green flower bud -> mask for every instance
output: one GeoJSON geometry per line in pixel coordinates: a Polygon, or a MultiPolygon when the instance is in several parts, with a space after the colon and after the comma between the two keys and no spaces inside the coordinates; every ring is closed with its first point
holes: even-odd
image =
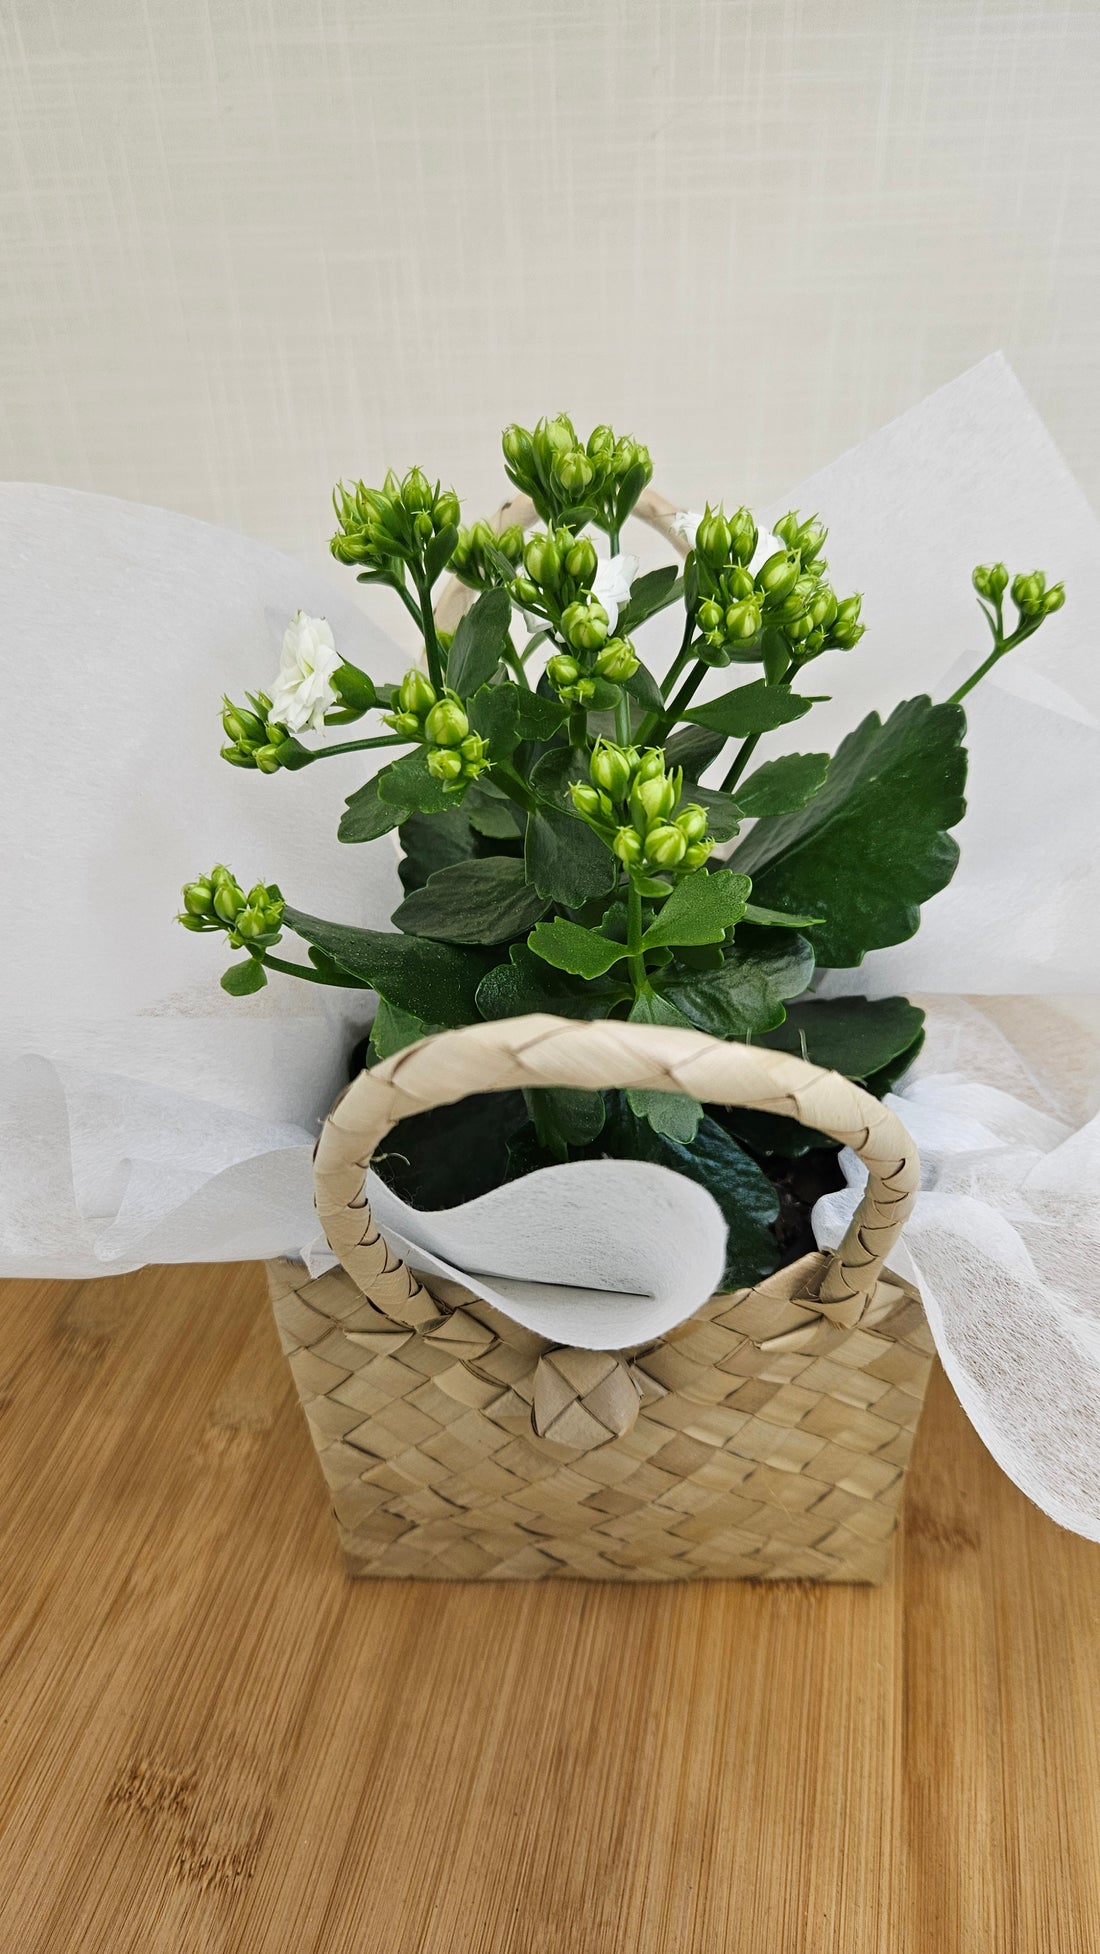
{"type": "Polygon", "coordinates": [[[183,885],[182,898],[185,910],[192,917],[211,917],[214,913],[213,899],[215,890],[207,878],[200,878],[183,885]]]}
{"type": "Polygon", "coordinates": [[[405,673],[397,692],[398,705],[403,713],[421,716],[430,711],[437,701],[436,690],[425,673],[414,667],[405,673]]]}
{"type": "Polygon", "coordinates": [[[652,476],[652,463],[648,448],[631,437],[625,437],[616,443],[613,460],[615,474],[622,481],[634,468],[640,468],[644,474],[644,481],[648,482],[652,476]]]}
{"type": "Polygon", "coordinates": [[[476,778],[490,766],[488,741],[476,734],[470,734],[462,742],[459,750],[464,764],[464,774],[470,778],[476,778]]]}
{"type": "Polygon", "coordinates": [[[813,516],[800,526],[796,541],[791,547],[797,547],[804,566],[812,563],[819,557],[827,537],[827,529],[813,516]]]}
{"type": "Polygon", "coordinates": [[[618,829],[612,843],[612,850],[619,861],[628,867],[635,866],[641,862],[644,851],[644,845],[642,839],[632,827],[623,826],[618,829]]]}
{"type": "Polygon", "coordinates": [[[236,886],[235,878],[230,870],[223,864],[218,864],[213,869],[208,879],[215,890],[219,887],[225,885],[232,887],[236,886]]]}
{"type": "Polygon", "coordinates": [[[822,583],[808,607],[815,629],[828,630],[837,617],[838,603],[835,594],[829,586],[822,583]]]}
{"type": "Polygon", "coordinates": [[[1023,617],[1030,617],[1042,614],[1046,585],[1045,573],[1038,571],[1028,574],[1019,574],[1013,579],[1011,590],[1013,600],[1023,617]]]}
{"type": "Polygon", "coordinates": [[[713,599],[707,599],[699,606],[697,617],[700,628],[706,633],[716,633],[720,631],[724,621],[724,613],[721,605],[713,599]]]}
{"type": "Polygon", "coordinates": [[[995,604],[1002,598],[1008,586],[1009,578],[1007,568],[1002,562],[993,564],[976,566],[972,573],[972,583],[977,593],[995,604]]]}
{"type": "Polygon", "coordinates": [[[589,539],[581,537],[568,551],[565,558],[565,568],[569,576],[579,583],[586,587],[590,586],[596,574],[598,561],[595,547],[589,539]]]}
{"type": "Polygon", "coordinates": [[[436,530],[438,531],[458,523],[461,510],[459,500],[452,488],[436,494],[432,510],[436,530]]]}
{"type": "Polygon", "coordinates": [[[781,602],[793,590],[800,573],[800,558],[797,551],[778,551],[766,560],[756,576],[756,587],[765,598],[773,603],[781,602]]]}
{"type": "Polygon", "coordinates": [[[547,661],[546,673],[552,685],[559,691],[576,683],[581,674],[581,668],[577,661],[567,654],[557,653],[547,661]]]}
{"type": "Polygon", "coordinates": [[[703,867],[713,850],[715,841],[708,837],[688,846],[680,865],[684,871],[694,871],[703,867]]]}
{"type": "Polygon", "coordinates": [[[568,416],[560,415],[550,419],[543,419],[537,425],[534,438],[536,449],[548,464],[556,457],[565,456],[577,447],[576,433],[568,416]]]}
{"type": "Polygon", "coordinates": [[[247,905],[238,916],[235,923],[236,934],[242,939],[254,941],[269,932],[263,911],[247,905]]]}
{"type": "Polygon", "coordinates": [[[630,749],[625,749],[608,741],[598,740],[594,748],[590,760],[590,777],[595,786],[602,789],[614,799],[621,799],[628,791],[634,770],[635,756],[630,749]]]}
{"type": "Polygon", "coordinates": [[[859,622],[862,599],[861,594],[857,593],[838,602],[836,616],[829,633],[829,642],[837,648],[845,649],[854,647],[864,633],[865,627],[859,622]]]}
{"type": "Polygon", "coordinates": [[[721,509],[716,512],[711,511],[709,504],[696,532],[695,547],[700,557],[713,568],[721,567],[729,557],[731,537],[730,529],[721,509]]]}
{"type": "Polygon", "coordinates": [[[747,566],[756,550],[758,538],[757,526],[749,510],[745,507],[740,507],[729,520],[731,554],[739,565],[747,566]]]}
{"type": "Polygon", "coordinates": [[[595,679],[583,674],[574,685],[562,689],[559,695],[562,701],[569,704],[586,705],[593,698],[595,691],[595,679]]]}
{"type": "Polygon", "coordinates": [[[607,639],[609,625],[607,612],[598,601],[591,599],[587,603],[575,602],[567,606],[561,617],[561,630],[568,643],[576,649],[593,651],[599,649],[607,639]]]}
{"type": "Polygon", "coordinates": [[[674,778],[663,775],[649,778],[637,778],[631,790],[630,799],[631,813],[641,832],[646,833],[652,824],[664,821],[676,805],[678,793],[674,778]]]}
{"type": "Polygon", "coordinates": [[[225,923],[233,924],[245,905],[244,893],[234,881],[221,881],[214,890],[213,899],[213,908],[216,915],[225,923]]]}
{"type": "Polygon", "coordinates": [[[687,851],[687,844],[683,835],[676,827],[669,825],[658,825],[648,832],[645,842],[645,853],[650,861],[661,867],[675,867],[682,863],[687,851]]]}
{"type": "Polygon", "coordinates": [[[587,445],[587,453],[590,458],[607,457],[613,454],[615,446],[615,437],[612,429],[607,424],[600,424],[592,430],[587,445]]]}
{"type": "Polygon", "coordinates": [[[575,809],[586,819],[593,820],[602,818],[605,811],[604,800],[595,788],[586,783],[570,782],[570,793],[575,809]]]}
{"type": "Polygon", "coordinates": [[[418,541],[422,544],[430,543],[436,532],[432,517],[427,511],[416,514],[413,520],[414,533],[418,541]]]}
{"type": "Polygon", "coordinates": [[[415,712],[396,712],[382,715],[383,722],[395,732],[410,740],[420,739],[421,734],[421,721],[415,712]]]}
{"type": "Polygon", "coordinates": [[[239,744],[246,743],[263,744],[265,740],[264,723],[253,713],[233,705],[227,696],[223,700],[222,724],[228,739],[239,744]]]}
{"type": "Polygon", "coordinates": [[[694,843],[704,838],[707,828],[707,813],[699,804],[691,803],[684,806],[676,816],[674,824],[681,832],[688,843],[694,843]]]}
{"type": "Polygon", "coordinates": [[[665,774],[665,762],[663,750],[658,748],[647,748],[637,761],[636,776],[639,780],[650,780],[656,778],[663,778],[665,774]]]}
{"type": "Polygon", "coordinates": [[[798,512],[792,509],[788,511],[772,525],[772,533],[788,546],[788,550],[797,547],[796,540],[799,528],[800,520],[798,512]]]}
{"type": "Polygon", "coordinates": [[[744,599],[730,606],[725,613],[724,625],[727,638],[731,641],[746,642],[755,637],[760,628],[760,613],[759,602],[754,599],[744,599]]]}
{"type": "Polygon", "coordinates": [[[552,471],[554,480],[563,491],[572,496],[583,492],[592,482],[595,472],[593,464],[581,449],[576,449],[571,452],[555,457],[552,471]]]}
{"type": "Polygon", "coordinates": [[[256,765],[261,771],[267,774],[271,774],[279,770],[280,764],[278,748],[272,744],[257,749],[254,757],[256,765]]]}
{"type": "Polygon", "coordinates": [[[513,565],[521,560],[523,552],[523,529],[518,525],[508,525],[495,540],[496,547],[513,565]]]}
{"type": "Polygon", "coordinates": [[[551,590],[556,589],[561,573],[561,553],[552,536],[541,534],[531,538],[523,553],[524,564],[529,577],[535,585],[551,590]]]}
{"type": "Polygon", "coordinates": [[[756,598],[757,594],[752,574],[743,565],[733,565],[725,574],[721,581],[721,586],[729,603],[756,598]]]}
{"type": "Polygon", "coordinates": [[[595,660],[595,671],[599,676],[616,683],[624,683],[636,673],[640,662],[630,643],[622,639],[609,640],[595,660]]]}
{"type": "Polygon", "coordinates": [[[1065,591],[1063,583],[1057,583],[1049,588],[1044,595],[1042,610],[1044,616],[1051,614],[1061,609],[1065,602],[1065,591]]]}
{"type": "Polygon", "coordinates": [[[458,747],[470,732],[468,717],[457,699],[448,696],[433,706],[427,715],[424,728],[427,739],[438,747],[458,747]]]}
{"type": "Polygon", "coordinates": [[[464,773],[464,764],[461,754],[453,749],[436,748],[429,751],[427,758],[427,767],[430,774],[445,783],[453,783],[462,778],[464,773]]]}
{"type": "Polygon", "coordinates": [[[254,751],[226,745],[220,748],[220,756],[229,763],[238,766],[248,768],[255,768],[256,762],[254,751]]]}
{"type": "Polygon", "coordinates": [[[530,432],[516,424],[510,424],[502,432],[502,447],[505,459],[514,469],[520,469],[527,474],[531,472],[534,462],[534,451],[530,432]]]}
{"type": "Polygon", "coordinates": [[[512,581],[511,594],[518,605],[522,608],[528,607],[538,602],[540,597],[540,593],[536,585],[529,579],[525,577],[518,577],[512,581]]]}
{"type": "Polygon", "coordinates": [[[415,467],[408,471],[400,487],[400,499],[407,511],[412,514],[429,510],[432,505],[433,497],[430,484],[422,469],[415,467]]]}
{"type": "Polygon", "coordinates": [[[175,920],[184,927],[190,930],[199,932],[207,930],[214,925],[205,922],[198,917],[187,913],[180,913],[176,915],[175,920]]]}

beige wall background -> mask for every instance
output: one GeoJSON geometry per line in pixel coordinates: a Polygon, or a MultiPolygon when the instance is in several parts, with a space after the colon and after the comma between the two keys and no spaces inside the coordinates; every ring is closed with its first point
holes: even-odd
{"type": "Polygon", "coordinates": [[[754,499],[776,494],[994,348],[1005,349],[1092,498],[1100,501],[1100,5],[994,0],[489,0],[9,0],[0,12],[0,473],[140,498],[231,525],[312,556],[323,548],[333,479],[417,460],[453,481],[475,511],[499,499],[498,428],[564,405],[584,423],[607,417],[650,441],[661,486],[691,504],[707,493],[754,499]]]}

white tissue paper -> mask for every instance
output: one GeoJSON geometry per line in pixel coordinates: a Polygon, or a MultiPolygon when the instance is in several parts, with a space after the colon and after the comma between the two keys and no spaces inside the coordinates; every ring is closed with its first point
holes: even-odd
{"type": "MultiPolygon", "coordinates": [[[[273,679],[284,627],[295,608],[329,617],[340,650],[384,680],[407,661],[348,595],[348,587],[251,541],[166,512],[51,488],[0,486],[0,603],[51,733],[10,749],[2,793],[9,799],[3,1052],[8,1062],[0,1116],[0,1273],[84,1277],[145,1264],[298,1254],[324,1265],[309,1188],[311,1146],[369,999],[287,982],[240,1001],[221,993],[222,944],[182,933],[170,920],[179,883],[222,858],[244,879],[277,880],[290,898],[331,917],[383,928],[400,895],[393,849],[334,845],[342,799],[372,770],[367,755],[265,780],[219,761],[218,698],[273,679]]],[[[968,580],[974,563],[998,557],[1066,580],[1068,606],[967,698],[971,779],[957,877],[924,911],[918,937],[825,978],[824,993],[921,991],[931,1008],[928,1046],[896,1100],[923,1151],[926,1185],[894,1266],[919,1282],[942,1358],[979,1432],[1013,1479],[1061,1523],[1100,1538],[1100,1308],[1093,1302],[1100,1224],[1100,1128],[1020,1058],[1024,1021],[1009,1036],[947,993],[1090,993],[1100,947],[1100,851],[1095,850],[1100,709],[1089,594],[1099,586],[1100,528],[1004,360],[992,357],[762,512],[770,522],[789,504],[822,513],[837,587],[863,590],[867,637],[817,668],[832,699],[767,749],[833,748],[862,715],[925,690],[944,699],[988,649],[968,580]]],[[[422,1269],[449,1273],[557,1341],[617,1347],[658,1335],[692,1312],[717,1281],[724,1231],[715,1203],[687,1181],[644,1163],[606,1162],[598,1170],[554,1168],[453,1211],[420,1216],[370,1178],[387,1238],[422,1269]]],[[[849,1162],[853,1192],[820,1203],[814,1221],[823,1246],[838,1240],[860,1176],[849,1162]]],[[[1081,1086],[1087,1035],[1078,1026],[1058,1077],[1081,1086]]],[[[651,659],[667,620],[655,620],[645,640],[651,659]]]]}

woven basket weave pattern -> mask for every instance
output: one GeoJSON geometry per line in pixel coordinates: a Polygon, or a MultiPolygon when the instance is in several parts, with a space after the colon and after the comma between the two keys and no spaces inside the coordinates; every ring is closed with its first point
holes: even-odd
{"type": "Polygon", "coordinates": [[[313,1279],[296,1263],[270,1265],[275,1314],[330,1490],[350,1573],[403,1578],[664,1580],[751,1577],[876,1582],[887,1574],[902,1485],[933,1350],[918,1298],[882,1269],[918,1185],[916,1151],[894,1114],[847,1081],[784,1054],[720,1043],[700,1033],[536,1016],[436,1035],[359,1077],[332,1111],[317,1148],[317,1210],[344,1267],[313,1279]],[[713,1297],[694,1317],[651,1346],[613,1353],[562,1348],[527,1330],[457,1285],[419,1279],[387,1249],[362,1194],[366,1165],[385,1134],[404,1116],[478,1092],[548,1084],[658,1088],[786,1114],[853,1145],[870,1169],[864,1201],[837,1253],[811,1255],[753,1288],[713,1297]]]}

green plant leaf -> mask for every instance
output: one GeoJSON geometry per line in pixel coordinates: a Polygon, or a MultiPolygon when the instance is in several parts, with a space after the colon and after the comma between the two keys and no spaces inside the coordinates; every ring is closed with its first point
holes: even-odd
{"type": "Polygon", "coordinates": [[[430,1024],[450,1027],[477,1021],[476,991],[493,960],[492,952],[459,947],[423,938],[333,923],[287,906],[283,914],[286,927],[327,954],[338,966],[374,989],[388,1002],[430,1024]]]}
{"type": "Polygon", "coordinates": [[[492,855],[460,861],[435,871],[423,886],[412,891],[395,911],[391,920],[403,932],[445,943],[466,944],[499,944],[525,934],[550,905],[526,879],[523,863],[513,857],[492,855]]]}
{"type": "Polygon", "coordinates": [[[638,992],[628,1015],[631,1022],[696,1030],[695,1024],[659,993],[651,989],[638,992]]]}
{"type": "Polygon", "coordinates": [[[616,878],[617,862],[600,839],[582,820],[560,808],[540,805],[528,816],[524,859],[527,878],[543,898],[572,909],[610,890],[616,878]]]}
{"type": "Polygon", "coordinates": [[[426,748],[419,748],[388,766],[378,777],[378,792],[381,800],[407,813],[413,811],[437,814],[457,807],[463,798],[466,782],[449,790],[428,771],[426,748]]]}
{"type": "Polygon", "coordinates": [[[625,946],[566,919],[558,918],[548,922],[539,922],[528,938],[528,947],[546,962],[567,973],[590,979],[603,975],[626,955],[625,946]]]}
{"type": "Polygon", "coordinates": [[[463,810],[472,828],[482,836],[495,840],[516,840],[522,832],[524,817],[511,801],[489,790],[482,781],[468,788],[463,804],[463,810]]]}
{"type": "Polygon", "coordinates": [[[666,565],[648,572],[636,578],[632,585],[628,602],[620,614],[615,634],[626,638],[651,616],[677,601],[683,593],[683,585],[675,565],[666,565]]]}
{"type": "Polygon", "coordinates": [[[777,1155],[790,1159],[796,1159],[818,1147],[836,1147],[837,1143],[829,1136],[785,1116],[737,1108],[715,1109],[714,1115],[722,1126],[756,1154],[777,1155]]]}
{"type": "Polygon", "coordinates": [[[378,1059],[385,1059],[414,1043],[433,1029],[413,1014],[397,1009],[384,998],[380,1000],[370,1034],[370,1046],[378,1059]]]}
{"type": "Polygon", "coordinates": [[[748,878],[724,869],[710,873],[704,870],[685,876],[672,890],[643,936],[642,943],[645,949],[667,946],[712,944],[721,941],[725,931],[742,918],[751,886],[748,878]]]}
{"type": "Polygon", "coordinates": [[[402,809],[380,798],[379,786],[382,775],[377,775],[349,797],[338,827],[338,840],[349,843],[368,842],[379,838],[398,825],[402,817],[402,809]]]}
{"type": "Polygon", "coordinates": [[[756,1163],[716,1121],[704,1115],[690,1147],[654,1132],[647,1120],[637,1118],[626,1104],[624,1095],[609,1094],[606,1124],[596,1151],[603,1156],[648,1160],[683,1174],[706,1188],[715,1197],[729,1228],[723,1287],[743,1287],[774,1271],[781,1255],[771,1227],[779,1214],[779,1201],[773,1186],[756,1163]]]}
{"type": "Polygon", "coordinates": [[[291,735],[280,745],[278,750],[280,767],[284,770],[291,771],[299,770],[310,764],[315,758],[315,751],[306,747],[291,735]]]}
{"type": "Polygon", "coordinates": [[[856,1080],[866,1080],[912,1047],[923,1028],[924,1012],[900,996],[871,1000],[857,996],[824,999],[817,998],[790,1006],[785,1022],[759,1039],[761,1044],[808,1058],[811,1062],[856,1080]]]}
{"type": "Polygon", "coordinates": [[[667,767],[682,766],[685,777],[696,782],[721,752],[726,743],[726,735],[701,726],[684,726],[677,731],[664,743],[667,767]]]}
{"type": "Polygon", "coordinates": [[[821,698],[794,693],[787,687],[768,684],[762,679],[733,690],[682,715],[688,722],[722,733],[725,738],[740,738],[773,730],[803,716],[821,698]]]}
{"type": "Polygon", "coordinates": [[[624,690],[647,712],[663,712],[664,702],[660,687],[655,677],[643,663],[639,662],[637,669],[630,678],[624,681],[624,690]]]}
{"type": "Polygon", "coordinates": [[[697,1027],[723,1038],[754,1038],[782,1023],[787,1000],[804,992],[813,974],[814,958],[810,945],[803,936],[778,936],[771,932],[742,930],[719,970],[707,971],[682,970],[674,966],[659,975],[659,992],[697,1027]]]}
{"type": "Polygon", "coordinates": [[[371,988],[366,983],[354,977],[325,952],[311,943],[307,948],[307,955],[310,963],[324,982],[335,987],[346,988],[371,988]]]}
{"type": "Polygon", "coordinates": [[[586,750],[565,745],[559,745],[552,748],[538,759],[530,776],[530,785],[540,800],[558,808],[572,806],[567,799],[569,784],[574,781],[587,783],[589,779],[589,757],[586,750]]]}
{"type": "Polygon", "coordinates": [[[925,1042],[925,1033],[923,1026],[911,1044],[880,1068],[866,1077],[863,1082],[867,1090],[880,1098],[892,1090],[908,1071],[918,1056],[925,1042]]]}
{"type": "Polygon", "coordinates": [[[487,588],[460,620],[447,656],[446,674],[448,686],[464,700],[489,682],[499,669],[504,653],[511,612],[510,600],[506,591],[498,584],[487,588]]]}
{"type": "Polygon", "coordinates": [[[495,966],[482,980],[477,992],[477,1006],[484,1019],[499,1020],[538,1012],[585,1020],[603,1018],[629,991],[615,982],[581,982],[548,965],[525,946],[512,946],[509,962],[495,966]]]}
{"type": "Polygon", "coordinates": [[[764,763],[737,786],[737,798],[744,817],[774,816],[798,811],[819,791],[827,775],[830,762],[829,755],[821,753],[789,754],[764,763]]]}
{"type": "Polygon", "coordinates": [[[454,525],[449,525],[435,535],[427,548],[424,557],[425,570],[428,583],[433,584],[449,561],[458,539],[458,528],[454,525]]]}
{"type": "Polygon", "coordinates": [[[684,802],[693,802],[702,806],[707,813],[709,833],[719,842],[734,838],[739,832],[743,809],[728,793],[703,787],[697,783],[685,781],[682,798],[684,802]]]}
{"type": "Polygon", "coordinates": [[[537,1088],[525,1090],[524,1095],[539,1145],[560,1160],[566,1159],[570,1148],[588,1146],[597,1139],[604,1126],[605,1110],[603,1096],[599,1091],[565,1088],[537,1088]]]}
{"type": "Polygon", "coordinates": [[[630,1109],[638,1118],[645,1119],[656,1133],[686,1146],[693,1142],[704,1114],[702,1105],[690,1095],[647,1089],[627,1089],[626,1098],[630,1109]]]}
{"type": "Polygon", "coordinates": [[[225,971],[220,980],[221,988],[232,996],[241,997],[255,993],[266,986],[268,979],[263,965],[250,957],[245,962],[234,965],[225,971]]]}
{"type": "Polygon", "coordinates": [[[457,862],[471,858],[477,846],[464,807],[450,807],[439,814],[414,813],[402,819],[398,832],[404,855],[398,867],[403,887],[408,892],[423,886],[432,874],[457,862]]]}
{"type": "Polygon", "coordinates": [[[798,929],[816,926],[823,919],[819,916],[804,916],[770,909],[748,902],[745,907],[744,922],[760,927],[798,929]]]}
{"type": "Polygon", "coordinates": [[[823,967],[857,966],[867,951],[908,939],[919,926],[919,906],[951,881],[960,850],[947,831],[963,817],[966,757],[962,742],[966,722],[961,707],[919,697],[900,704],[884,724],[874,712],[843,741],[831,763],[825,784],[799,813],[760,820],[734,853],[734,865],[752,875],[755,897],[765,906],[820,915],[825,919],[813,937],[818,962],[823,967]]]}
{"type": "Polygon", "coordinates": [[[488,741],[494,759],[509,759],[517,746],[527,740],[549,740],[564,723],[568,710],[558,700],[506,681],[496,684],[483,686],[465,702],[472,729],[488,741]]]}

